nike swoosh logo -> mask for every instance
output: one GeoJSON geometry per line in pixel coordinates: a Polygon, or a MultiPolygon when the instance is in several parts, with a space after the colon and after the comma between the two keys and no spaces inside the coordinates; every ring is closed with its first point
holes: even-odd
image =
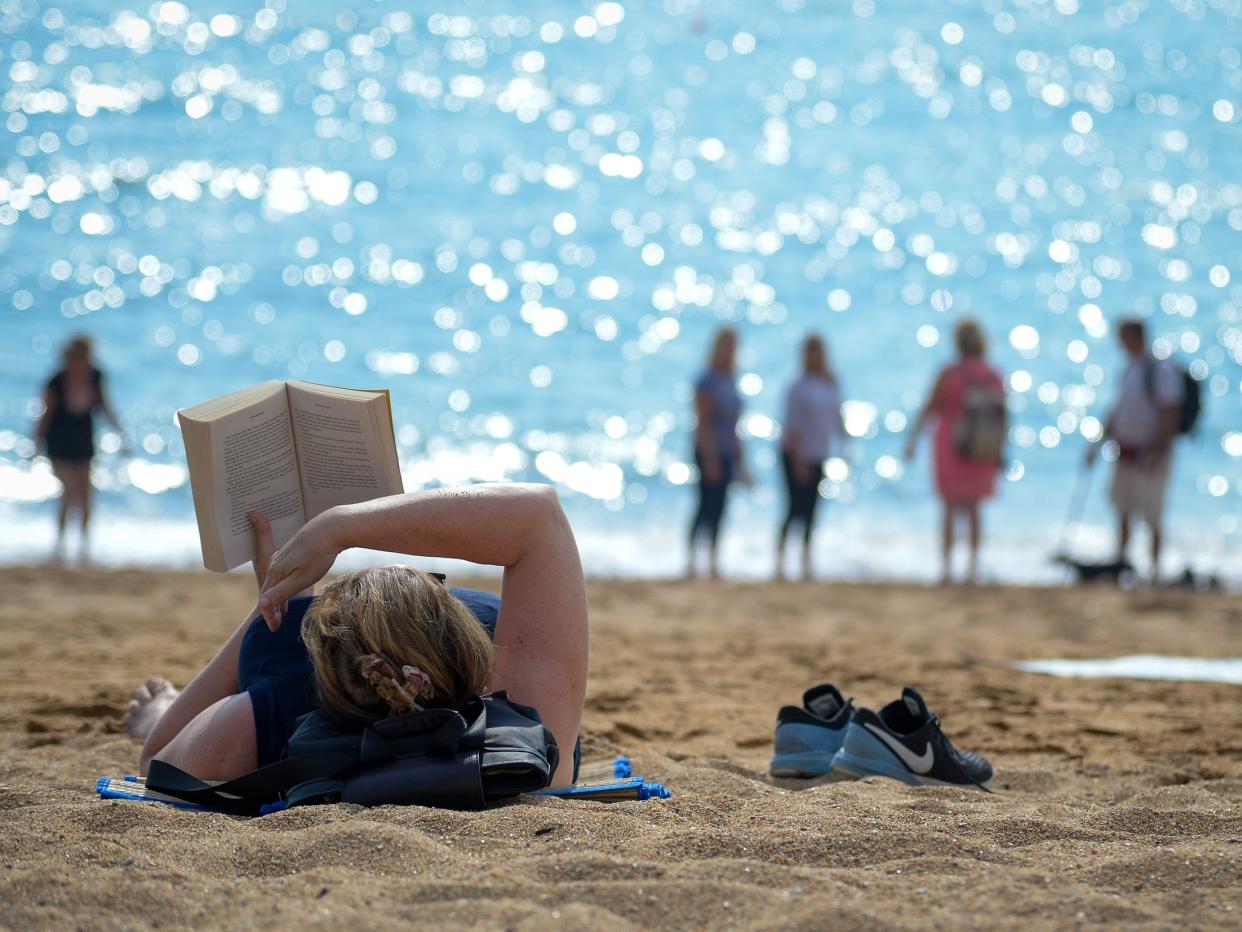
{"type": "Polygon", "coordinates": [[[898,756],[911,771],[920,775],[928,773],[934,764],[934,753],[931,743],[928,742],[922,754],[916,755],[902,743],[890,737],[887,733],[872,726],[868,723],[864,726],[871,733],[877,737],[898,756]]]}

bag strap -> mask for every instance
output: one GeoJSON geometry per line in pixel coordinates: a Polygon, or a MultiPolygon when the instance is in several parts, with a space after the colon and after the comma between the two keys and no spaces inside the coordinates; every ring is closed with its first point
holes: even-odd
{"type": "MultiPolygon", "coordinates": [[[[367,727],[363,732],[358,753],[316,751],[284,759],[228,781],[203,781],[165,761],[151,761],[146,784],[149,789],[215,810],[237,815],[258,815],[262,806],[279,800],[290,788],[307,781],[334,779],[361,765],[373,765],[397,759],[401,756],[391,743],[403,738],[395,728],[388,734],[381,733],[382,728],[367,727]]],[[[435,731],[404,739],[433,757],[448,758],[462,752],[475,752],[475,762],[484,745],[487,719],[487,701],[475,697],[461,711],[448,717],[435,731]]],[[[508,701],[504,692],[495,695],[495,700],[508,701]]]]}
{"type": "Polygon", "coordinates": [[[313,779],[329,779],[338,776],[358,764],[357,755],[321,752],[303,755],[279,761],[229,781],[203,781],[168,763],[156,760],[151,762],[146,785],[151,790],[226,813],[241,815],[257,815],[263,805],[277,801],[288,787],[313,779]]]}

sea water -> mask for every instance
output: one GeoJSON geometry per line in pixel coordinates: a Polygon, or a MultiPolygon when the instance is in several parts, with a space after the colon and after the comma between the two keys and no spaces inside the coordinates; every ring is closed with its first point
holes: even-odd
{"type": "Polygon", "coordinates": [[[805,333],[823,333],[845,388],[848,442],[826,467],[818,562],[826,576],[927,578],[935,572],[936,511],[926,454],[906,465],[900,447],[963,315],[981,320],[1012,393],[1011,457],[987,522],[986,574],[996,579],[1060,579],[1046,557],[1063,542],[1085,557],[1111,549],[1104,472],[1079,473],[1086,439],[1098,435],[1123,364],[1113,325],[1122,314],[1146,316],[1158,355],[1176,358],[1202,383],[1206,410],[1197,435],[1180,443],[1169,503],[1170,568],[1242,575],[1238,543],[1242,473],[1242,7],[1230,0],[822,2],[368,3],[51,3],[17,0],[0,4],[0,336],[0,560],[38,560],[50,545],[55,481],[29,440],[63,341],[90,333],[133,455],[110,430],[101,432],[94,555],[110,562],[193,563],[199,557],[176,409],[268,378],[390,388],[406,488],[525,478],[560,488],[592,572],[658,575],[681,572],[693,493],[691,388],[718,325],[740,328],[741,433],[758,482],[730,501],[724,563],[736,575],[767,575],[782,496],[777,465],[782,398],[805,333]],[[1088,482],[1085,514],[1063,528],[1075,482],[1088,482]]]}

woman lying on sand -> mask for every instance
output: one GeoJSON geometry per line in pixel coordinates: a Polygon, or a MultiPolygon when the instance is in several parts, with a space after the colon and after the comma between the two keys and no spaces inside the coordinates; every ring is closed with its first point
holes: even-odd
{"type": "Polygon", "coordinates": [[[584,579],[572,530],[551,487],[532,485],[484,486],[406,494],[328,510],[307,523],[285,546],[273,553],[270,526],[263,515],[251,514],[256,533],[255,571],[260,595],[257,608],[180,694],[163,678],[153,677],[136,690],[125,718],[126,731],[145,741],[140,760],[141,773],[157,758],[205,780],[228,780],[279,759],[299,717],[318,701],[346,717],[381,719],[390,706],[359,668],[365,655],[380,655],[398,669],[409,666],[427,694],[454,705],[475,694],[504,689],[514,701],[537,708],[563,751],[554,784],[572,783],[573,756],[583,708],[588,660],[588,626],[584,579]],[[354,546],[426,557],[445,557],[504,567],[501,600],[487,593],[448,589],[435,577],[406,566],[375,567],[332,581],[316,599],[312,590],[340,553],[354,546]]]}

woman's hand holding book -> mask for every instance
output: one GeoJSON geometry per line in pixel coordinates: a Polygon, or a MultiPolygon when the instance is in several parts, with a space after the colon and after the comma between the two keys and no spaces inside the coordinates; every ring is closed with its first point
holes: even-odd
{"type": "MultiPolygon", "coordinates": [[[[334,509],[329,509],[309,521],[281,549],[271,552],[270,526],[265,535],[259,523],[252,518],[256,531],[257,548],[254,570],[261,586],[257,609],[263,616],[270,630],[275,631],[280,627],[289,600],[300,592],[312,587],[329,572],[336,558],[344,548],[337,543],[334,509]],[[260,574],[261,563],[265,564],[260,574]]],[[[260,516],[263,525],[267,521],[260,516]]]]}

